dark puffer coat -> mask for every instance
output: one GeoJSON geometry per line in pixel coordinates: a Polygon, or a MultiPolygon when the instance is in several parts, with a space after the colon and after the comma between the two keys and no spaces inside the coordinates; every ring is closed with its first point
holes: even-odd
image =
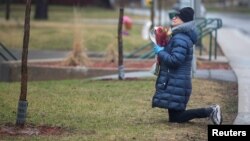
{"type": "Polygon", "coordinates": [[[172,33],[172,37],[169,42],[169,43],[164,49],[164,50],[159,52],[158,54],[160,65],[160,71],[155,85],[156,91],[153,97],[152,102],[152,107],[156,107],[175,110],[185,110],[190,97],[192,89],[191,74],[192,61],[193,57],[193,44],[195,44],[197,40],[196,27],[194,21],[190,22],[184,23],[180,25],[173,28],[172,33]]]}

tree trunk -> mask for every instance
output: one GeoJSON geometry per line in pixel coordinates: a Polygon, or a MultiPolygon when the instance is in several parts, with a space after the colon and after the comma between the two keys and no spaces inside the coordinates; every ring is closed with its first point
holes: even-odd
{"type": "Polygon", "coordinates": [[[123,58],[123,46],[122,31],[123,22],[124,10],[124,3],[123,3],[124,1],[122,0],[121,4],[120,5],[119,21],[118,26],[118,78],[119,80],[123,80],[125,76],[124,76],[125,74],[124,73],[123,58]]]}
{"type": "Polygon", "coordinates": [[[9,20],[10,16],[10,10],[11,0],[6,0],[6,15],[5,16],[6,20],[9,20]]]}
{"type": "Polygon", "coordinates": [[[114,9],[114,5],[113,4],[114,2],[109,1],[111,0],[93,0],[93,4],[96,5],[110,9],[114,9]]]}
{"type": "Polygon", "coordinates": [[[22,58],[21,75],[21,91],[19,99],[17,115],[16,125],[22,127],[24,126],[26,118],[27,108],[28,104],[26,99],[27,93],[27,86],[28,76],[27,65],[28,47],[29,42],[30,26],[30,18],[31,4],[31,0],[27,0],[26,3],[25,19],[24,28],[23,46],[22,54],[22,58]]]}
{"type": "Polygon", "coordinates": [[[48,18],[48,0],[36,0],[36,3],[35,16],[34,18],[36,19],[43,20],[47,20],[48,18]]]}
{"type": "Polygon", "coordinates": [[[111,0],[102,0],[103,6],[106,8],[113,9],[114,8],[110,1],[111,0]]]}

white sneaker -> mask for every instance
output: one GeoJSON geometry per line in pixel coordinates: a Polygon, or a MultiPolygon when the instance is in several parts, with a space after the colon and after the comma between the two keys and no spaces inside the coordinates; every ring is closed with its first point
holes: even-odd
{"type": "Polygon", "coordinates": [[[210,107],[213,109],[213,110],[211,114],[210,113],[210,118],[212,121],[214,125],[221,125],[222,123],[222,119],[223,121],[222,116],[221,109],[219,105],[214,105],[210,107]]]}

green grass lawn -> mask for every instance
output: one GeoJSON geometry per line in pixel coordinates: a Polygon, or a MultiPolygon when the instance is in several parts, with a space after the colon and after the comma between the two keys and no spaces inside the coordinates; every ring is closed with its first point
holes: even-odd
{"type": "MultiPolygon", "coordinates": [[[[98,7],[79,7],[81,8],[77,8],[77,10],[81,17],[85,18],[89,18],[108,19],[106,18],[112,19],[119,16],[119,9],[112,10],[98,7]]],[[[73,16],[73,6],[65,6],[49,5],[48,16],[48,21],[54,21],[65,22],[72,21],[74,17],[73,16]]],[[[13,19],[21,21],[24,21],[25,9],[25,5],[16,4],[12,4],[11,7],[11,9],[10,18],[13,19]]],[[[2,11],[4,11],[0,13],[0,17],[5,18],[5,9],[5,5],[0,5],[1,12],[2,11]]],[[[128,14],[124,13],[134,19],[135,18],[139,19],[144,18],[146,17],[144,16],[137,16],[133,14],[128,14]]],[[[35,20],[33,19],[34,15],[35,7],[36,6],[32,5],[31,12],[31,20],[35,20]]]]}
{"type": "MultiPolygon", "coordinates": [[[[31,18],[30,40],[29,49],[54,50],[71,50],[74,38],[74,20],[73,7],[59,6],[49,6],[49,21],[37,21],[31,18]]],[[[89,51],[94,51],[105,52],[108,45],[112,42],[117,42],[117,32],[118,24],[101,24],[97,23],[89,24],[79,23],[83,26],[78,30],[81,30],[83,35],[84,45],[89,51]]],[[[25,8],[24,5],[12,5],[11,20],[7,21],[0,22],[0,41],[9,48],[16,48],[21,49],[23,40],[23,24],[25,8]]],[[[111,10],[99,8],[91,7],[78,8],[77,12],[79,16],[78,20],[91,19],[117,19],[118,22],[119,10],[111,10]]],[[[142,26],[134,24],[131,31],[129,36],[124,36],[123,43],[125,52],[130,52],[148,43],[150,41],[144,41],[141,36],[141,30],[142,26]]],[[[127,14],[133,19],[145,19],[146,17],[127,14]]],[[[4,12],[0,13],[0,17],[4,18],[4,12]]],[[[33,11],[30,16],[33,17],[34,13],[33,11]]],[[[4,9],[3,4],[0,8],[4,9]]],[[[34,7],[31,8],[34,10],[34,7]]]]}
{"type": "MultiPolygon", "coordinates": [[[[48,21],[37,21],[32,19],[31,24],[29,49],[34,50],[34,49],[43,50],[64,50],[68,51],[72,49],[73,42],[74,38],[74,26],[73,22],[74,20],[73,7],[67,6],[53,6],[55,5],[49,7],[49,15],[50,17],[48,21]]],[[[84,47],[86,47],[88,51],[101,52],[105,52],[110,43],[115,42],[117,47],[117,24],[103,24],[95,23],[91,24],[85,23],[81,23],[81,28],[83,41],[84,47]]],[[[24,5],[12,5],[12,20],[8,22],[6,21],[0,22],[0,41],[9,48],[22,49],[23,35],[24,5]]],[[[92,7],[83,7],[78,9],[79,20],[90,19],[92,18],[97,19],[118,19],[119,11],[117,10],[109,10],[100,8],[92,7]]],[[[129,36],[124,36],[123,40],[123,44],[124,52],[127,53],[131,52],[138,48],[150,42],[142,39],[141,35],[142,25],[138,25],[134,24],[129,36]]],[[[209,36],[206,36],[203,40],[204,47],[203,54],[207,55],[209,50],[209,36]]],[[[132,15],[128,15],[134,19],[146,19],[146,17],[132,15]]],[[[0,13],[0,17],[4,17],[4,13],[0,13]]],[[[218,51],[218,55],[222,55],[220,51],[218,51]]],[[[196,53],[199,54],[198,48],[196,53]]],[[[4,9],[2,5],[0,8],[4,9]]],[[[30,14],[33,15],[34,11],[30,14]]],[[[34,6],[32,9],[34,10],[34,6]]]]}
{"type": "MultiPolygon", "coordinates": [[[[28,91],[28,100],[29,104],[28,111],[27,124],[58,126],[63,127],[71,131],[71,133],[57,136],[33,136],[29,137],[21,136],[17,137],[11,136],[0,136],[0,140],[85,140],[89,141],[112,140],[157,140],[180,141],[186,140],[191,141],[196,140],[203,141],[207,140],[207,124],[211,124],[207,119],[197,120],[184,124],[178,124],[168,123],[166,111],[162,109],[151,109],[151,99],[154,92],[154,84],[155,80],[151,79],[146,80],[128,81],[100,81],[78,80],[52,81],[29,82],[28,91]]],[[[73,19],[73,7],[51,6],[48,21],[31,21],[30,49],[55,50],[71,50],[74,36],[73,19]]],[[[196,108],[210,105],[216,103],[221,104],[224,117],[224,124],[231,124],[236,116],[237,110],[237,83],[211,81],[195,79],[193,82],[193,93],[188,108],[196,108]]],[[[116,39],[117,33],[117,25],[99,24],[83,24],[80,29],[83,33],[84,45],[89,51],[105,51],[108,45],[116,39]]],[[[22,49],[24,7],[19,5],[12,5],[12,20],[9,22],[0,22],[0,41],[8,47],[22,49]]],[[[15,124],[17,104],[20,91],[20,83],[0,83],[0,126],[10,122],[15,124]]],[[[124,51],[129,52],[147,43],[141,39],[141,25],[134,25],[129,37],[124,35],[124,51]]],[[[118,18],[118,11],[113,11],[96,8],[84,8],[79,10],[82,18],[98,18],[102,19],[113,18],[118,18]]],[[[144,18],[142,17],[130,16],[134,18],[144,18]]],[[[0,17],[4,17],[3,11],[0,17]]],[[[0,9],[4,9],[1,5],[0,9]]]]}
{"type": "MultiPolygon", "coordinates": [[[[154,79],[149,79],[145,80],[123,81],[100,81],[78,80],[53,81],[39,82],[30,82],[28,88],[28,100],[29,104],[28,111],[27,124],[59,126],[66,128],[72,132],[69,134],[64,134],[57,136],[21,136],[17,137],[13,136],[1,136],[0,139],[5,140],[76,140],[98,141],[123,140],[146,140],[191,141],[196,140],[203,141],[207,140],[207,125],[212,123],[206,119],[198,120],[194,120],[188,123],[182,124],[178,124],[168,123],[167,114],[165,110],[156,108],[154,109],[151,108],[151,99],[154,92],[154,79]]],[[[211,81],[205,80],[193,79],[193,93],[188,108],[195,108],[207,106],[216,103],[221,104],[224,118],[224,124],[232,124],[237,112],[237,86],[235,83],[211,81]]],[[[0,83],[0,125],[11,122],[15,124],[17,103],[20,91],[20,83],[0,83]]]]}
{"type": "MultiPolygon", "coordinates": [[[[74,37],[74,28],[73,24],[67,23],[63,24],[57,23],[39,22],[35,22],[31,24],[30,37],[30,41],[29,48],[35,50],[33,49],[48,50],[71,50],[72,48],[74,37]]],[[[90,51],[96,51],[105,52],[108,45],[112,42],[117,42],[117,25],[112,24],[110,25],[104,24],[106,25],[94,24],[84,24],[79,30],[83,31],[82,32],[82,37],[84,41],[84,46],[90,51]]],[[[11,48],[22,49],[23,31],[23,27],[16,24],[0,23],[0,41],[8,47],[11,48]]],[[[149,41],[142,40],[141,35],[141,26],[137,25],[134,25],[131,31],[129,36],[124,36],[123,41],[124,51],[129,52],[143,45],[148,43],[149,41]]]]}

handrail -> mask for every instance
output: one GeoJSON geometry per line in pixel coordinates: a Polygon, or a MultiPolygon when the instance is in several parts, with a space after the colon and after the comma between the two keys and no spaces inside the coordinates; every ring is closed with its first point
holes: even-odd
{"type": "MultiPolygon", "coordinates": [[[[221,19],[217,18],[197,18],[196,21],[196,26],[198,30],[198,34],[197,38],[201,43],[202,45],[202,38],[208,35],[209,35],[210,39],[209,48],[209,60],[211,60],[212,44],[212,33],[216,32],[215,33],[215,41],[214,45],[215,51],[215,57],[216,59],[217,51],[217,30],[222,27],[223,24],[221,19]]],[[[145,54],[145,49],[147,49],[150,45],[151,47],[153,43],[151,42],[137,49],[125,57],[128,57],[126,58],[137,57],[143,59],[149,58],[153,58],[154,56],[154,54],[152,50],[148,51],[147,50],[145,54]],[[135,55],[140,53],[140,52],[144,51],[144,53],[138,56],[135,56],[135,55]]],[[[200,54],[201,56],[201,52],[202,48],[200,48],[200,54]]]]}
{"type": "Polygon", "coordinates": [[[149,51],[141,56],[139,57],[142,59],[153,58],[155,54],[151,49],[150,51],[149,51]]]}
{"type": "Polygon", "coordinates": [[[152,46],[153,43],[151,42],[149,43],[148,43],[145,45],[144,45],[141,47],[137,49],[125,57],[130,58],[135,56],[135,54],[139,53],[139,52],[144,50],[145,49],[149,47],[153,47],[152,46]]]}
{"type": "MultiPolygon", "coordinates": [[[[205,36],[209,35],[209,60],[211,60],[212,52],[212,38],[213,38],[212,34],[213,32],[215,33],[214,36],[215,36],[214,39],[215,40],[214,43],[214,56],[216,60],[217,56],[217,30],[223,26],[222,20],[218,18],[210,18],[203,21],[204,22],[199,25],[198,24],[198,29],[200,30],[198,34],[198,39],[202,45],[202,38],[205,36]],[[204,26],[205,25],[207,26],[204,26]]],[[[202,55],[202,47],[200,47],[200,55],[202,55]]]]}
{"type": "Polygon", "coordinates": [[[8,61],[8,57],[7,59],[0,51],[0,56],[6,61],[8,61]]]}
{"type": "MultiPolygon", "coordinates": [[[[0,41],[0,47],[3,48],[4,51],[7,52],[8,55],[14,60],[19,60],[4,46],[0,41]]],[[[0,56],[6,61],[10,61],[9,60],[3,53],[4,52],[0,52],[0,56]]]]}

